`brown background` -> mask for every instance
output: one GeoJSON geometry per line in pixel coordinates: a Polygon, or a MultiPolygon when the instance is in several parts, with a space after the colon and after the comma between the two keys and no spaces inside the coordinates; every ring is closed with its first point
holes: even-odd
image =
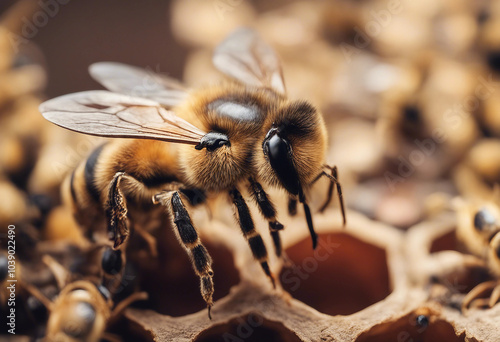
{"type": "MultiPolygon", "coordinates": [[[[30,40],[40,47],[45,57],[49,78],[46,94],[49,98],[76,91],[100,88],[88,75],[87,68],[89,64],[99,61],[116,61],[149,68],[165,73],[177,78],[181,76],[185,49],[172,36],[170,26],[170,1],[150,0],[70,0],[67,4],[59,6],[58,13],[51,17],[45,26],[39,28],[37,34],[30,40]]],[[[0,12],[16,1],[0,0],[0,12]]],[[[43,0],[44,3],[57,2],[57,0],[43,0]]],[[[28,17],[31,23],[34,18],[28,17]]]]}

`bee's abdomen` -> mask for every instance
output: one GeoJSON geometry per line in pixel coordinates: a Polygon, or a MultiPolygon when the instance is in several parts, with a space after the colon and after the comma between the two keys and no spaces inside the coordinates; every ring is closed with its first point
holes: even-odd
{"type": "Polygon", "coordinates": [[[105,146],[105,143],[94,150],[88,158],[85,164],[84,173],[84,179],[86,187],[86,190],[90,196],[95,202],[99,202],[100,196],[100,192],[98,187],[96,183],[96,175],[95,168],[96,170],[96,165],[103,150],[105,146]]]}
{"type": "Polygon", "coordinates": [[[104,207],[110,182],[117,172],[124,172],[136,180],[135,184],[123,183],[122,190],[127,198],[134,201],[150,200],[152,195],[160,191],[163,186],[175,182],[182,183],[182,177],[179,172],[175,154],[170,144],[166,143],[148,140],[117,140],[97,147],[86,160],[79,165],[68,177],[63,188],[63,195],[66,202],[71,204],[75,213],[79,213],[104,207]]]}

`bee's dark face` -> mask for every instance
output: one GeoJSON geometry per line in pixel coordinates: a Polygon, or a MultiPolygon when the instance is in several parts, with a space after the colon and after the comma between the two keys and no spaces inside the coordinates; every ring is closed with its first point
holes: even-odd
{"type": "Polygon", "coordinates": [[[321,115],[310,104],[303,102],[294,102],[285,106],[269,117],[274,121],[267,123],[267,132],[262,144],[262,148],[264,159],[263,165],[259,165],[259,171],[262,178],[267,179],[269,183],[283,187],[289,193],[296,196],[301,194],[303,190],[320,171],[323,163],[326,146],[326,133],[321,115]]]}

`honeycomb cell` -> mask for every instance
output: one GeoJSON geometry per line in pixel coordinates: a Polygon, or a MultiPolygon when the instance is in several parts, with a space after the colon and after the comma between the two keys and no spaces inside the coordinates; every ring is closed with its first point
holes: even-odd
{"type": "Polygon", "coordinates": [[[346,315],[354,313],[385,298],[391,293],[385,251],[344,233],[319,234],[319,244],[315,252],[311,248],[311,243],[310,239],[305,239],[287,249],[286,252],[293,265],[283,269],[280,275],[280,279],[283,286],[293,297],[300,300],[321,312],[332,315],[346,315]]]}
{"type": "Polygon", "coordinates": [[[359,336],[355,342],[378,342],[393,341],[404,342],[417,341],[421,342],[442,341],[452,342],[453,341],[465,341],[465,336],[456,336],[453,327],[447,322],[443,320],[438,320],[422,325],[415,319],[419,317],[412,314],[403,317],[395,321],[377,325],[359,336]]]}
{"type": "MultiPolygon", "coordinates": [[[[136,268],[140,269],[141,279],[141,288],[149,293],[149,300],[142,306],[156,311],[160,313],[176,317],[196,312],[205,309],[206,305],[200,293],[200,280],[195,274],[187,253],[180,245],[172,230],[173,229],[161,229],[157,236],[158,246],[158,258],[148,257],[136,258],[136,268]]],[[[214,301],[227,295],[231,287],[239,282],[239,276],[230,251],[222,245],[211,243],[206,239],[202,240],[213,260],[214,282],[215,286],[214,301]]]]}
{"type": "Polygon", "coordinates": [[[301,340],[292,332],[286,328],[283,324],[267,320],[256,314],[250,314],[245,317],[241,317],[231,320],[225,324],[216,325],[202,332],[194,341],[197,342],[213,342],[234,341],[257,342],[300,342],[301,340]]]}
{"type": "Polygon", "coordinates": [[[430,253],[434,253],[446,250],[457,250],[457,243],[455,231],[451,231],[441,236],[436,238],[432,243],[431,246],[430,253]]]}

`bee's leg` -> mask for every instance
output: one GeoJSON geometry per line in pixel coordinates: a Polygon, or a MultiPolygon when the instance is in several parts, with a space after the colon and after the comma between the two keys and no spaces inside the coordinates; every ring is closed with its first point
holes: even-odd
{"type": "Polygon", "coordinates": [[[308,228],[310,233],[311,238],[313,247],[313,249],[316,249],[317,245],[318,237],[314,229],[314,227],[311,212],[306,200],[305,194],[303,192],[301,188],[299,191],[299,199],[300,203],[302,203],[308,228]]]}
{"type": "Polygon", "coordinates": [[[330,179],[331,182],[329,186],[326,200],[319,210],[321,213],[325,210],[329,204],[333,196],[334,184],[336,185],[337,192],[340,204],[340,207],[343,220],[343,225],[347,224],[346,223],[346,219],[344,203],[342,189],[340,182],[339,183],[338,171],[336,166],[332,167],[328,165],[324,165],[325,168],[331,171],[331,174],[326,173],[328,172],[323,171],[314,179],[312,183],[314,183],[322,177],[324,176],[330,179]]]}
{"type": "Polygon", "coordinates": [[[111,293],[114,293],[120,284],[123,276],[124,266],[126,262],[125,259],[125,254],[122,250],[124,245],[119,249],[114,249],[108,246],[105,246],[101,256],[102,283],[111,293]]]}
{"type": "Polygon", "coordinates": [[[42,258],[42,262],[49,268],[55,279],[58,286],[59,290],[63,289],[70,281],[70,277],[71,275],[69,271],[55,259],[46,253],[42,258]]]}
{"type": "Polygon", "coordinates": [[[248,207],[240,192],[235,188],[228,192],[229,193],[237,211],[237,215],[240,227],[244,235],[248,242],[254,257],[254,258],[260,262],[261,266],[266,274],[270,279],[275,288],[275,282],[274,277],[269,268],[267,251],[262,238],[258,232],[257,232],[248,207]]]}
{"type": "Polygon", "coordinates": [[[113,310],[108,320],[107,325],[109,326],[113,325],[116,321],[121,315],[126,308],[136,301],[147,300],[149,296],[148,297],[148,293],[144,292],[135,292],[129,296],[118,303],[113,310]]]}
{"type": "Polygon", "coordinates": [[[489,305],[490,309],[492,307],[499,301],[500,297],[500,282],[497,282],[497,284],[495,288],[493,290],[489,300],[489,305]]]}
{"type": "Polygon", "coordinates": [[[110,240],[114,240],[114,249],[118,248],[125,240],[129,234],[129,229],[127,225],[127,209],[125,199],[120,188],[120,183],[123,178],[131,178],[135,181],[135,179],[127,175],[123,172],[117,172],[110,183],[106,205],[106,214],[108,226],[108,233],[110,240]]]}
{"type": "Polygon", "coordinates": [[[110,240],[114,241],[114,248],[116,249],[124,243],[129,234],[129,229],[127,217],[128,212],[125,198],[122,190],[129,191],[136,189],[144,189],[144,184],[135,178],[123,172],[117,172],[114,176],[109,185],[107,199],[105,206],[105,210],[108,228],[108,235],[110,240]],[[121,182],[124,180],[126,181],[125,185],[121,182]]]}
{"type": "Polygon", "coordinates": [[[134,225],[133,229],[135,233],[136,233],[141,236],[141,237],[146,243],[148,247],[148,249],[152,257],[157,257],[158,253],[157,249],[157,245],[156,238],[148,232],[142,228],[136,225],[134,225]]]}
{"type": "Polygon", "coordinates": [[[173,214],[173,220],[176,227],[179,238],[190,257],[194,270],[200,279],[201,289],[201,293],[203,298],[207,304],[209,318],[211,318],[210,311],[213,304],[213,294],[214,290],[213,279],[212,260],[205,247],[204,247],[192,222],[188,212],[181,198],[179,190],[172,192],[164,192],[155,196],[154,199],[156,202],[168,207],[168,199],[170,196],[170,203],[173,214]]]}
{"type": "Polygon", "coordinates": [[[289,198],[288,205],[288,212],[290,216],[295,216],[297,213],[297,199],[290,196],[289,198]]]}
{"type": "MultiPolygon", "coordinates": [[[[463,313],[465,313],[472,304],[472,302],[473,302],[477,301],[479,296],[483,295],[485,292],[495,288],[498,284],[498,281],[487,281],[478,285],[471,290],[463,299],[461,308],[463,313]]],[[[489,305],[489,300],[485,303],[489,305]]]]}
{"type": "Polygon", "coordinates": [[[273,204],[270,200],[260,184],[252,178],[249,179],[250,185],[250,190],[252,194],[254,199],[257,203],[260,211],[267,220],[269,224],[269,228],[271,236],[273,241],[275,252],[278,257],[281,257],[282,251],[281,239],[280,238],[279,231],[284,228],[282,224],[276,220],[276,210],[273,204]]]}

